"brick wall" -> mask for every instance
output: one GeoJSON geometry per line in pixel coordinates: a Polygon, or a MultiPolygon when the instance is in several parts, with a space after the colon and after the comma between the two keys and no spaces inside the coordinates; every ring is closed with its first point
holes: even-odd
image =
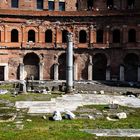
{"type": "MultiPolygon", "coordinates": [[[[19,0],[19,8],[17,9],[31,10],[35,10],[36,8],[36,1],[34,0],[19,0]]],[[[107,9],[106,2],[106,0],[95,0],[93,5],[94,9],[103,10],[107,9]]],[[[66,11],[76,11],[76,4],[77,0],[65,0],[66,4],[66,11]]],[[[114,0],[114,5],[115,9],[126,9],[127,7],[127,0],[114,0]]],[[[7,9],[11,8],[11,0],[1,0],[0,7],[2,9],[7,9]]],[[[78,4],[79,10],[87,10],[87,1],[85,0],[78,0],[78,4]]],[[[140,9],[140,2],[139,0],[135,0],[135,9],[140,9]]],[[[44,0],[44,4],[43,8],[44,10],[48,10],[48,0],[44,0]]],[[[58,5],[59,1],[60,0],[54,0],[55,4],[55,10],[58,11],[59,7],[58,8],[59,4],[58,5]]],[[[12,8],[15,9],[17,8],[12,8]]]]}

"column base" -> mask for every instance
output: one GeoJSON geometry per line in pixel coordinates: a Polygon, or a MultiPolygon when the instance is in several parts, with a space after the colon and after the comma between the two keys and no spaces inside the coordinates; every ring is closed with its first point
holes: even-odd
{"type": "Polygon", "coordinates": [[[72,86],[68,86],[66,89],[66,92],[64,93],[69,94],[73,93],[73,87],[72,86]]]}

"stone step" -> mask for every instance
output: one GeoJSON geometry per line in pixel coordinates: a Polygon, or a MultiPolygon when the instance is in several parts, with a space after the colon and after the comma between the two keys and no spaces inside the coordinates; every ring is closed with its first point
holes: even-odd
{"type": "Polygon", "coordinates": [[[49,108],[45,107],[47,108],[43,107],[30,107],[28,111],[29,114],[41,114],[52,113],[57,110],[57,111],[64,112],[67,110],[73,111],[76,110],[77,107],[53,107],[49,108]]]}
{"type": "Polygon", "coordinates": [[[56,104],[55,102],[51,101],[18,101],[17,103],[16,101],[15,107],[18,108],[28,108],[32,106],[52,106],[56,104]]]}

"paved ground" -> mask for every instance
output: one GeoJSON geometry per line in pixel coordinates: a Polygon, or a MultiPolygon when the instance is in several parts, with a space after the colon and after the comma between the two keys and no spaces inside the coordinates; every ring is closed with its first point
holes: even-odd
{"type": "Polygon", "coordinates": [[[84,129],[80,130],[91,134],[95,134],[97,136],[106,136],[109,137],[107,136],[116,137],[140,137],[140,129],[96,129],[98,130],[90,129],[84,129]]]}
{"type": "Polygon", "coordinates": [[[28,113],[38,113],[36,114],[43,113],[51,113],[57,110],[58,110],[61,112],[65,112],[63,111],[68,110],[72,111],[76,110],[78,106],[99,104],[105,104],[116,103],[120,105],[125,106],[131,107],[138,108],[140,107],[140,100],[139,98],[123,96],[106,95],[90,94],[76,94],[72,95],[63,95],[62,97],[58,97],[55,99],[50,100],[52,101],[17,101],[15,105],[17,109],[18,108],[27,108],[29,109],[28,113]]]}

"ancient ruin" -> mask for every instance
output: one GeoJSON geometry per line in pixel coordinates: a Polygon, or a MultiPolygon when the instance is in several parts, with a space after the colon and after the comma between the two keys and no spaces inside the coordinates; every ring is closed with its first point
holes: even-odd
{"type": "Polygon", "coordinates": [[[0,7],[0,81],[13,80],[25,80],[29,79],[38,80],[66,80],[66,43],[67,41],[66,36],[68,32],[73,33],[73,43],[74,49],[73,61],[74,65],[73,70],[74,73],[73,80],[101,80],[124,81],[131,81],[135,82],[140,81],[140,49],[139,51],[140,43],[140,20],[139,16],[140,4],[140,0],[35,0],[1,0],[0,7]]]}

